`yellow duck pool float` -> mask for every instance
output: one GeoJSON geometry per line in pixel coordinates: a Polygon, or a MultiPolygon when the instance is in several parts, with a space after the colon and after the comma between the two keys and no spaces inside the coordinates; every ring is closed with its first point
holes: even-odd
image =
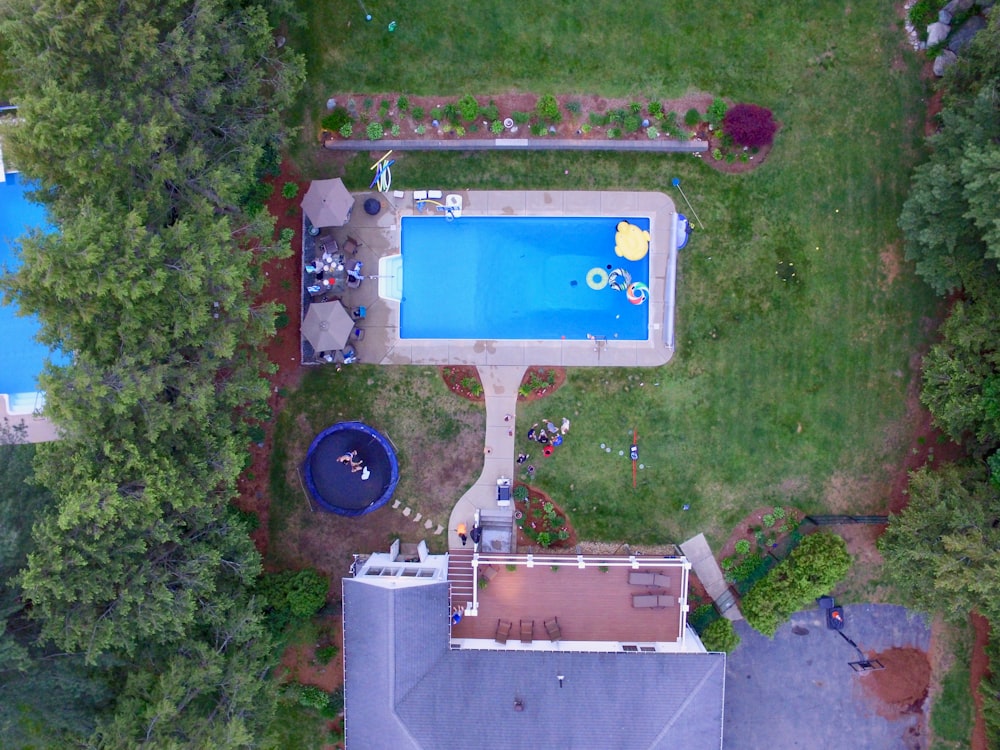
{"type": "Polygon", "coordinates": [[[623,220],[617,226],[615,250],[616,255],[634,261],[640,260],[648,253],[650,237],[650,233],[623,220]]]}

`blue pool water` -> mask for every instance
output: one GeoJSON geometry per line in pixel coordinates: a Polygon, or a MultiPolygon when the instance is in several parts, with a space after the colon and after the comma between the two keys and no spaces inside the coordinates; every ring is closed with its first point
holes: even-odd
{"type": "Polygon", "coordinates": [[[590,288],[588,278],[592,269],[627,271],[632,280],[649,284],[648,255],[639,261],[628,261],[614,254],[616,228],[622,218],[648,231],[649,218],[537,217],[463,217],[451,222],[442,217],[404,216],[401,227],[402,283],[400,338],[517,340],[586,339],[589,335],[621,340],[645,340],[648,336],[648,303],[630,304],[624,291],[590,288]]]}
{"type": "MultiPolygon", "coordinates": [[[[40,326],[34,317],[23,317],[16,315],[14,306],[0,304],[0,339],[4,343],[0,347],[0,393],[10,394],[14,411],[30,410],[36,405],[37,378],[47,357],[60,364],[68,360],[60,354],[54,353],[34,339],[40,326]]],[[[6,174],[6,182],[0,184],[0,269],[13,270],[18,264],[13,243],[31,227],[49,228],[43,207],[26,199],[28,189],[16,173],[6,174]]]]}

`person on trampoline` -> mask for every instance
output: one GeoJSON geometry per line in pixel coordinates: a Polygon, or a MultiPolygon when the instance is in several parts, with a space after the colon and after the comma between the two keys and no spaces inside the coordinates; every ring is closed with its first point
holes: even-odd
{"type": "Polygon", "coordinates": [[[353,466],[357,455],[357,450],[352,450],[348,452],[343,454],[336,459],[340,463],[351,465],[353,466]]]}

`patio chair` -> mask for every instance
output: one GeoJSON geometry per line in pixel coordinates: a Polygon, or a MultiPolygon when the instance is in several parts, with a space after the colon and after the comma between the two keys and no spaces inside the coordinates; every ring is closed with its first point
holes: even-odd
{"type": "Polygon", "coordinates": [[[363,341],[365,334],[365,329],[355,327],[352,332],[350,338],[353,341],[363,341]]]}
{"type": "Polygon", "coordinates": [[[556,617],[544,621],[544,626],[550,640],[553,641],[557,641],[561,639],[561,629],[558,622],[558,618],[556,617]]]}
{"type": "Polygon", "coordinates": [[[629,572],[629,584],[634,585],[642,585],[649,586],[654,584],[654,574],[649,572],[629,572]]]}
{"type": "Polygon", "coordinates": [[[507,641],[512,629],[512,623],[509,621],[498,619],[495,635],[495,641],[501,644],[506,644],[507,641]]]}
{"type": "Polygon", "coordinates": [[[342,351],[343,359],[343,364],[347,365],[350,364],[356,363],[358,360],[356,352],[352,347],[347,347],[342,351]]]}
{"type": "Polygon", "coordinates": [[[352,315],[355,320],[364,320],[366,317],[366,306],[359,306],[361,307],[353,308],[352,315]]]}
{"type": "Polygon", "coordinates": [[[487,582],[491,581],[499,572],[495,566],[491,565],[487,565],[480,569],[480,574],[483,579],[487,582]]]}
{"type": "Polygon", "coordinates": [[[358,249],[363,244],[352,237],[348,236],[344,242],[342,249],[345,255],[356,256],[358,249]]]}
{"type": "Polygon", "coordinates": [[[658,596],[654,595],[632,595],[632,602],[633,608],[654,608],[659,607],[658,596]]]}
{"type": "Polygon", "coordinates": [[[522,643],[531,644],[533,639],[533,620],[520,620],[520,639],[522,643]]]}

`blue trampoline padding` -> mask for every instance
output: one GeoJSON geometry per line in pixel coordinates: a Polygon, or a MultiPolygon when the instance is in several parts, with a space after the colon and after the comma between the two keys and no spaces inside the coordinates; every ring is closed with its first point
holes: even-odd
{"type": "Polygon", "coordinates": [[[382,506],[391,498],[399,479],[398,464],[394,449],[388,439],[376,430],[361,422],[342,422],[327,428],[314,439],[308,451],[304,466],[305,482],[312,497],[324,510],[350,517],[358,517],[371,512],[382,506]],[[352,450],[357,452],[356,459],[361,461],[371,472],[367,480],[362,479],[362,472],[352,472],[349,466],[338,462],[337,458],[352,450]]]}

